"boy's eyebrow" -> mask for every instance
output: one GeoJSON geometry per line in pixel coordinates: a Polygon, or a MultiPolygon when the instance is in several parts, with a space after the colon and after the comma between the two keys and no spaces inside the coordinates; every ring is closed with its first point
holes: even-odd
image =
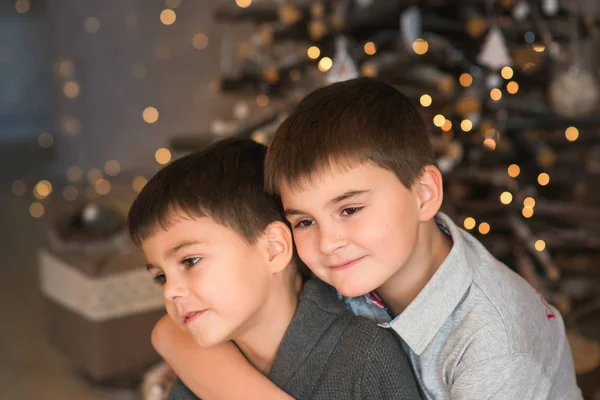
{"type": "Polygon", "coordinates": [[[365,194],[370,192],[370,190],[352,190],[344,193],[338,196],[337,196],[329,201],[329,205],[334,205],[346,200],[356,197],[360,195],[365,194]]]}
{"type": "Polygon", "coordinates": [[[172,258],[176,253],[187,247],[200,244],[204,242],[202,241],[185,241],[180,243],[171,249],[166,251],[164,257],[166,259],[172,258]]]}

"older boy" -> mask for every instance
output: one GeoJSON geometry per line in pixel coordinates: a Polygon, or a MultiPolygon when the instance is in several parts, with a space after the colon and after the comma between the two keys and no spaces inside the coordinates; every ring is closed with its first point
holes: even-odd
{"type": "MultiPolygon", "coordinates": [[[[419,398],[416,382],[398,341],[391,332],[381,330],[365,319],[351,316],[332,288],[317,280],[302,281],[295,258],[291,233],[284,220],[279,199],[263,191],[263,166],[265,147],[249,140],[227,140],[216,144],[204,152],[181,158],[163,169],[149,181],[133,204],[129,214],[130,235],[141,246],[148,261],[148,271],[162,288],[169,318],[202,348],[206,349],[232,341],[254,367],[294,398],[305,399],[419,398]]],[[[185,397],[193,395],[177,383],[172,391],[185,397]]],[[[229,389],[241,393],[247,387],[229,389]]],[[[234,386],[243,382],[229,382],[234,386]]]]}

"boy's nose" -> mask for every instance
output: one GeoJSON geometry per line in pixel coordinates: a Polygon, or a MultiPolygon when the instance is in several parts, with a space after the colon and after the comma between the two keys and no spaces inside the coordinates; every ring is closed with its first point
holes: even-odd
{"type": "Polygon", "coordinates": [[[178,298],[182,298],[188,296],[188,291],[182,280],[172,278],[167,280],[163,286],[163,295],[166,300],[174,301],[178,298]]]}
{"type": "Polygon", "coordinates": [[[344,247],[347,243],[345,235],[341,229],[329,229],[327,230],[321,230],[320,235],[320,248],[323,253],[327,254],[331,254],[344,247]]]}

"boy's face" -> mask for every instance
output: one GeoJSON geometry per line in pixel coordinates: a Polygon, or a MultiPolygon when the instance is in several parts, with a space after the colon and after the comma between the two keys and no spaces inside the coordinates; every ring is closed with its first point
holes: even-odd
{"type": "Polygon", "coordinates": [[[344,168],[325,170],[302,182],[297,189],[281,185],[280,192],[286,215],[292,226],[295,243],[300,257],[320,279],[335,287],[343,295],[353,297],[365,294],[376,289],[400,271],[404,265],[410,262],[416,244],[419,227],[419,195],[416,189],[407,189],[393,172],[368,163],[357,164],[348,169],[344,168]]]}
{"type": "Polygon", "coordinates": [[[234,339],[241,333],[251,328],[253,317],[258,314],[268,292],[269,277],[264,253],[258,244],[250,245],[236,232],[217,223],[210,218],[177,218],[166,231],[160,228],[149,238],[142,243],[142,248],[149,264],[148,270],[157,283],[161,284],[168,314],[179,325],[191,334],[200,346],[209,347],[228,340],[234,339]]]}

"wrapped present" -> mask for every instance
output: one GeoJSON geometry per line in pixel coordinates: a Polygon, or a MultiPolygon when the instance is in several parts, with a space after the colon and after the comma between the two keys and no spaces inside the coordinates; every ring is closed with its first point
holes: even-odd
{"type": "Polygon", "coordinates": [[[164,303],[160,289],[149,279],[142,253],[131,244],[125,232],[122,218],[114,218],[112,225],[107,223],[106,215],[111,214],[115,217],[114,210],[108,209],[91,211],[86,208],[59,220],[48,233],[48,245],[39,251],[40,288],[47,301],[48,328],[49,341],[71,360],[73,364],[96,382],[138,382],[148,367],[161,359],[151,346],[150,337],[151,329],[164,313],[164,303]],[[89,214],[98,213],[82,223],[83,211],[89,214]],[[98,225],[98,218],[104,218],[103,223],[98,225]]]}

